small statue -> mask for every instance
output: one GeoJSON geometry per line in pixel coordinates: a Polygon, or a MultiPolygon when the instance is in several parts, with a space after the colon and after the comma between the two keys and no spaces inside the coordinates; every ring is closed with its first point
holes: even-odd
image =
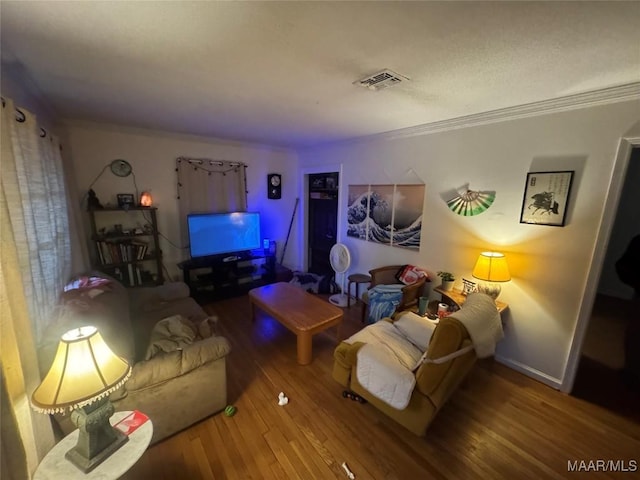
{"type": "Polygon", "coordinates": [[[97,197],[95,192],[92,188],[88,192],[88,210],[95,210],[102,209],[104,208],[97,197]]]}

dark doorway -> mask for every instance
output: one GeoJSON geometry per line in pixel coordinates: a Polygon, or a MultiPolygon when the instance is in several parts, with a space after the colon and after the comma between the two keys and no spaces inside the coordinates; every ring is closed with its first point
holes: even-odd
{"type": "MultiPolygon", "coordinates": [[[[605,408],[620,415],[640,422],[640,383],[626,373],[624,362],[625,353],[624,348],[625,338],[632,327],[631,322],[638,322],[638,305],[631,300],[626,300],[599,294],[595,301],[588,331],[573,388],[572,395],[605,408]]],[[[639,344],[634,348],[640,348],[639,344]]]]}
{"type": "Polygon", "coordinates": [[[332,246],[336,243],[337,227],[339,174],[335,172],[309,175],[309,182],[308,189],[309,193],[308,232],[308,270],[313,273],[324,275],[333,273],[329,260],[329,253],[332,246]]]}
{"type": "Polygon", "coordinates": [[[632,238],[640,233],[640,224],[637,220],[637,209],[640,202],[640,148],[636,147],[632,150],[617,211],[611,213],[616,217],[609,241],[595,301],[582,349],[580,362],[572,391],[573,395],[640,422],[640,372],[635,364],[630,364],[628,351],[640,351],[640,299],[633,297],[633,289],[621,282],[616,272],[615,265],[617,261],[624,253],[632,238]]]}

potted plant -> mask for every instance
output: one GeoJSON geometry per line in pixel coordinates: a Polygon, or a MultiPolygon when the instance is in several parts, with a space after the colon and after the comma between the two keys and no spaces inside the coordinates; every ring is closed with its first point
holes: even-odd
{"type": "Polygon", "coordinates": [[[455,276],[450,272],[442,271],[438,271],[437,274],[442,280],[442,285],[441,285],[443,290],[448,291],[452,290],[455,280],[455,276]]]}

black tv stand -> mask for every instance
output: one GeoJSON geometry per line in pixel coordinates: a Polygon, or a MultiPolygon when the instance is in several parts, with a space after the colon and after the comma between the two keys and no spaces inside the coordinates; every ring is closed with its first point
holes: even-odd
{"type": "Polygon", "coordinates": [[[280,281],[290,281],[293,272],[275,263],[275,254],[265,253],[260,249],[245,253],[222,256],[191,259],[181,262],[177,265],[183,272],[183,280],[189,286],[191,295],[196,299],[209,300],[224,298],[240,295],[253,288],[280,281]]]}

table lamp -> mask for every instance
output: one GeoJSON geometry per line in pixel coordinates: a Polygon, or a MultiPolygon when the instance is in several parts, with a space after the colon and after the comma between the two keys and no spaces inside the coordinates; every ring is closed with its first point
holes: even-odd
{"type": "Polygon", "coordinates": [[[85,473],[88,473],[128,441],[128,436],[111,426],[109,419],[115,410],[108,398],[109,394],[121,387],[131,374],[131,368],[127,362],[112,352],[96,328],[91,325],[71,330],[62,335],[55,357],[49,371],[32,395],[32,407],[38,412],[47,414],[71,412],[71,420],[79,429],[78,443],[64,457],[85,473]]]}
{"type": "Polygon", "coordinates": [[[505,256],[501,253],[497,252],[482,252],[478,258],[472,273],[473,278],[474,277],[487,283],[481,282],[478,286],[478,291],[486,294],[490,296],[495,300],[499,295],[501,291],[501,287],[498,282],[506,282],[511,280],[511,278],[505,256]]]}

